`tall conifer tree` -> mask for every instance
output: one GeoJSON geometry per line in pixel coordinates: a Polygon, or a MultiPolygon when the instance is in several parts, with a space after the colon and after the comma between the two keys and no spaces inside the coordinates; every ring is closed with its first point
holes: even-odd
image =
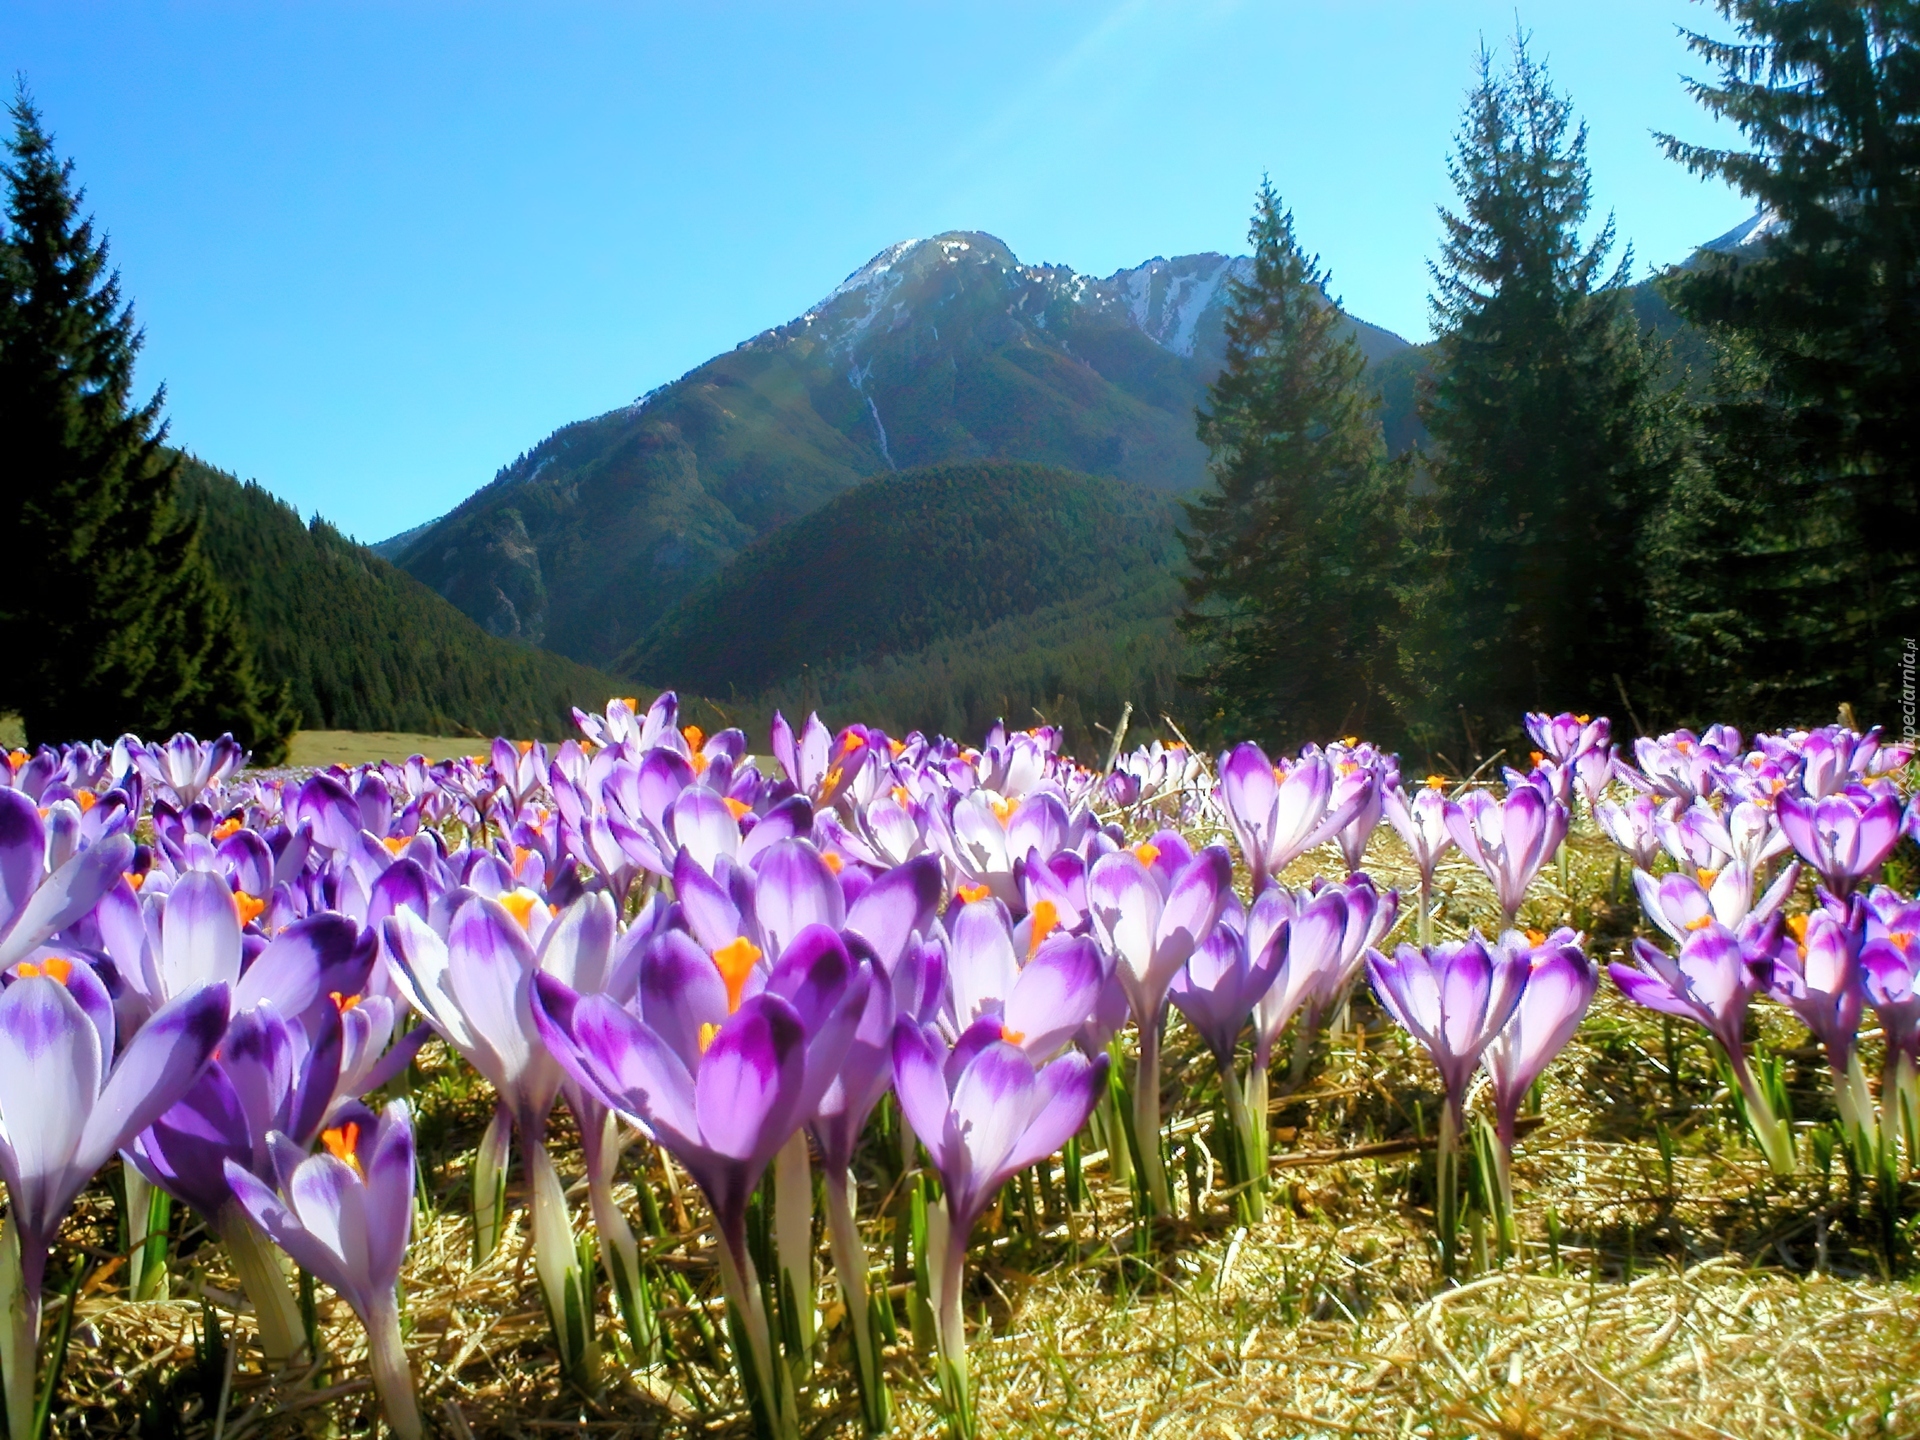
{"type": "Polygon", "coordinates": [[[1262,182],[1251,226],[1252,273],[1232,282],[1226,321],[1225,365],[1198,420],[1199,436],[1211,451],[1211,484],[1185,506],[1189,526],[1183,537],[1192,570],[1181,627],[1199,646],[1205,669],[1189,680],[1208,697],[1220,732],[1288,746],[1362,729],[1374,733],[1391,715],[1382,698],[1397,531],[1400,468],[1387,464],[1372,394],[1363,383],[1365,360],[1325,290],[1326,274],[1298,245],[1291,220],[1269,183],[1262,182]]]}
{"type": "Polygon", "coordinates": [[[0,439],[13,477],[9,556],[0,570],[0,623],[8,637],[7,664],[0,667],[0,709],[20,713],[31,741],[112,737],[125,729],[156,736],[183,727],[210,734],[229,729],[264,760],[278,758],[293,721],[284,704],[264,697],[234,609],[197,546],[198,520],[175,509],[178,457],[164,448],[163,392],[138,407],[129,398],[140,337],[91,222],[78,213],[82,198],[23,88],[11,106],[6,227],[0,234],[0,439]]]}
{"type": "Polygon", "coordinates": [[[1659,388],[1659,353],[1643,340],[1625,298],[1631,254],[1605,269],[1615,234],[1610,220],[1584,245],[1578,233],[1590,204],[1585,131],[1519,36],[1504,75],[1484,50],[1449,169],[1460,200],[1460,213],[1442,212],[1446,235],[1441,260],[1433,266],[1437,375],[1421,407],[1433,441],[1418,570],[1407,597],[1412,616],[1402,653],[1417,731],[1436,752],[1483,752],[1516,736],[1523,711],[1613,708],[1619,683],[1637,682],[1644,669],[1647,639],[1640,534],[1647,507],[1668,485],[1680,454],[1673,399],[1659,388]]]}
{"type": "Polygon", "coordinates": [[[1727,179],[1757,201],[1770,222],[1760,243],[1736,255],[1704,255],[1668,283],[1677,310],[1720,341],[1724,377],[1705,409],[1706,466],[1678,491],[1663,524],[1654,601],[1675,640],[1672,684],[1692,712],[1758,724],[1826,721],[1842,699],[1868,718],[1892,722],[1903,638],[1920,632],[1920,4],[1829,0],[1720,0],[1717,9],[1739,29],[1731,43],[1691,34],[1690,45],[1719,71],[1718,82],[1691,85],[1707,110],[1738,123],[1752,148],[1724,151],[1665,137],[1669,153],[1698,173],[1727,179]],[[1728,563],[1703,574],[1692,530],[1710,515],[1728,563]]]}

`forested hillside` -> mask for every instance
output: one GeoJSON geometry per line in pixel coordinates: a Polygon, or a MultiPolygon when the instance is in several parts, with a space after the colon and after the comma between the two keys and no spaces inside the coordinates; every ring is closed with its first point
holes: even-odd
{"type": "Polygon", "coordinates": [[[490,636],[431,590],[317,518],[310,524],[265,489],[186,457],[178,497],[183,508],[199,507],[205,519],[201,544],[230,593],[250,635],[259,674],[285,684],[306,728],[556,736],[568,733],[570,706],[597,707],[623,686],[597,671],[527,645],[490,636]]]}
{"type": "Polygon", "coordinates": [[[981,462],[927,467],[867,482],[762,540],[693,592],[630,653],[623,668],[736,705],[749,725],[775,705],[793,711],[823,704],[833,714],[861,714],[897,734],[915,728],[971,735],[999,716],[1030,724],[1036,711],[1079,732],[1114,715],[1128,699],[1150,714],[1175,703],[1184,652],[1170,621],[1178,602],[1176,506],[1169,498],[1123,482],[1030,464],[981,462]]]}

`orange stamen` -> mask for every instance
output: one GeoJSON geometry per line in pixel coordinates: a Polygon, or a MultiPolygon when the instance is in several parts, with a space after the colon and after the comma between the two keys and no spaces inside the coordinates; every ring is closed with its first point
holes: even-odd
{"type": "Polygon", "coordinates": [[[501,904],[523,929],[529,929],[533,907],[540,898],[532,891],[523,887],[500,897],[501,904]]]}
{"type": "Polygon", "coordinates": [[[1437,790],[1444,788],[1447,782],[1445,777],[1438,774],[1429,774],[1425,779],[1425,783],[1428,788],[1437,790]]]}
{"type": "Polygon", "coordinates": [[[514,846],[512,872],[515,877],[519,877],[523,872],[532,852],[529,848],[521,846],[514,846]]]}
{"type": "Polygon", "coordinates": [[[523,756],[528,755],[532,748],[534,742],[530,740],[519,741],[517,746],[519,754],[523,756]]]}
{"type": "Polygon", "coordinates": [[[1150,842],[1144,842],[1132,848],[1132,852],[1143,866],[1151,867],[1157,860],[1162,852],[1159,848],[1150,842]]]}
{"type": "Polygon", "coordinates": [[[1690,931],[1697,931],[1705,929],[1713,923],[1713,915],[1703,915],[1688,923],[1685,928],[1690,931]]]}
{"type": "Polygon", "coordinates": [[[1785,921],[1785,927],[1799,945],[1804,946],[1809,917],[1806,913],[1787,917],[1785,921]]]}
{"type": "Polygon", "coordinates": [[[326,1151],[337,1159],[349,1165],[356,1174],[365,1178],[357,1153],[360,1127],[357,1121],[347,1121],[343,1125],[324,1130],[320,1138],[326,1151]]]}
{"type": "Polygon", "coordinates": [[[1028,953],[1030,959],[1050,933],[1059,926],[1058,907],[1049,899],[1043,898],[1035,903],[1030,913],[1031,925],[1028,953]]]}
{"type": "Polygon", "coordinates": [[[704,745],[706,738],[704,731],[698,725],[690,724],[682,727],[681,734],[692,751],[700,751],[704,745]]]}
{"type": "Polygon", "coordinates": [[[621,697],[624,705],[631,711],[638,713],[640,706],[637,697],[621,697]]]}
{"type": "Polygon", "coordinates": [[[891,755],[896,758],[901,755],[906,747],[904,741],[891,739],[888,742],[891,755]]]}
{"type": "Polygon", "coordinates": [[[1702,888],[1711,888],[1717,879],[1720,872],[1714,869],[1696,868],[1696,876],[1702,888]]]}
{"type": "Polygon", "coordinates": [[[411,844],[411,837],[403,836],[389,836],[382,838],[381,844],[392,854],[398,856],[411,844]]]}
{"type": "Polygon", "coordinates": [[[1535,750],[1529,751],[1531,764],[1537,767],[1542,763],[1545,757],[1542,752],[1535,750]]]}
{"type": "Polygon", "coordinates": [[[1017,1046],[1023,1043],[1025,1038],[1025,1032],[1010,1029],[1002,1023],[1001,1030],[1001,1039],[1005,1042],[1017,1046]]]}
{"type": "Polygon", "coordinates": [[[705,1054],[719,1032],[720,1026],[711,1022],[704,1022],[699,1026],[698,1039],[698,1047],[701,1054],[705,1054]]]}
{"type": "Polygon", "coordinates": [[[956,896],[963,903],[972,903],[986,898],[990,893],[990,887],[985,884],[970,885],[961,884],[956,889],[956,896]]]}
{"type": "Polygon", "coordinates": [[[910,803],[909,793],[904,786],[896,785],[890,791],[891,796],[896,803],[904,808],[910,803]]]}
{"type": "Polygon", "coordinates": [[[712,952],[711,956],[726,986],[729,1014],[736,1012],[742,1001],[745,984],[754,967],[763,958],[763,952],[743,935],[712,952]]]}
{"type": "Polygon", "coordinates": [[[20,978],[34,978],[43,976],[54,980],[63,985],[67,984],[73,968],[73,962],[67,959],[58,957],[51,957],[41,962],[24,962],[19,965],[16,972],[20,978]]]}
{"type": "Polygon", "coordinates": [[[703,775],[710,764],[709,758],[702,751],[696,750],[688,756],[688,762],[695,776],[703,775]]]}
{"type": "Polygon", "coordinates": [[[132,889],[138,891],[144,883],[145,873],[128,871],[124,877],[132,889]]]}
{"type": "Polygon", "coordinates": [[[1012,815],[1017,807],[1017,802],[997,796],[992,796],[989,802],[995,816],[1004,827],[1008,824],[1012,815]]]}
{"type": "Polygon", "coordinates": [[[1537,947],[1543,944],[1546,938],[1545,932],[1530,928],[1524,931],[1530,946],[1537,947]]]}
{"type": "Polygon", "coordinates": [[[242,820],[238,817],[231,817],[216,826],[212,832],[212,839],[217,842],[223,841],[227,838],[236,833],[242,828],[242,820]]]}
{"type": "Polygon", "coordinates": [[[844,859],[837,852],[827,851],[822,853],[822,860],[833,874],[838,875],[843,871],[844,859]]]}
{"type": "Polygon", "coordinates": [[[746,816],[750,811],[751,807],[739,800],[727,796],[722,802],[730,815],[737,821],[746,816]]]}
{"type": "Polygon", "coordinates": [[[338,1013],[343,1014],[358,1006],[364,998],[357,994],[348,995],[338,991],[329,992],[329,998],[335,1006],[338,1013]]]}
{"type": "Polygon", "coordinates": [[[89,812],[98,801],[98,797],[94,792],[88,791],[76,792],[74,799],[79,809],[83,814],[89,812]]]}
{"type": "Polygon", "coordinates": [[[243,891],[234,892],[233,901],[240,924],[244,927],[258,918],[266,908],[266,902],[243,891]]]}

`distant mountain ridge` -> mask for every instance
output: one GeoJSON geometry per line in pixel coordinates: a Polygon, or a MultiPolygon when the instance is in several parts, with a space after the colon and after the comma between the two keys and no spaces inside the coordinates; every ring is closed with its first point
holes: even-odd
{"type": "MultiPolygon", "coordinates": [[[[1228,280],[1249,262],[1216,254],[1158,258],[1100,279],[1060,266],[1022,264],[999,239],[976,232],[955,232],[889,246],[798,318],[763,332],[626,407],[559,429],[443,518],[376,547],[496,635],[525,639],[593,664],[613,664],[688,592],[755,541],[873,475],[925,465],[980,460],[1024,460],[1181,493],[1204,479],[1206,453],[1194,435],[1194,411],[1221,362],[1228,280]]],[[[1377,363],[1409,348],[1390,332],[1350,319],[1363,352],[1377,363]]]]}

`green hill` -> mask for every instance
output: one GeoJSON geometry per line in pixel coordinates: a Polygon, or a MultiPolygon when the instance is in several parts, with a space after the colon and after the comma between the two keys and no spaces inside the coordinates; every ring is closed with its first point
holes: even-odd
{"type": "Polygon", "coordinates": [[[864,483],[759,541],[684,598],[625,658],[622,668],[712,696],[751,732],[773,709],[821,708],[838,722],[860,719],[900,734],[912,727],[973,736],[998,716],[1026,725],[1038,712],[1082,738],[1095,720],[1108,723],[1129,698],[1144,715],[1178,705],[1183,649],[1171,623],[1179,602],[1177,505],[1168,497],[1119,481],[1014,461],[928,466],[864,483]]]}
{"type": "Polygon", "coordinates": [[[569,707],[596,708],[629,685],[557,655],[489,635],[434,592],[317,518],[306,524],[294,509],[264,490],[186,456],[179,503],[202,508],[202,544],[234,598],[255,646],[259,673],[271,683],[286,681],[305,728],[553,736],[570,733],[569,707]]]}

